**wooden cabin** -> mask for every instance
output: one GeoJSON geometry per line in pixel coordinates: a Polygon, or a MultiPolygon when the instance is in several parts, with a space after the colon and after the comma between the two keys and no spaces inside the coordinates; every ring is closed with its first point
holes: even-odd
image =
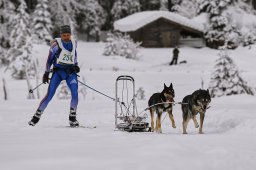
{"type": "Polygon", "coordinates": [[[114,28],[119,31],[125,33],[129,34],[134,41],[142,42],[142,47],[166,47],[185,46],[200,47],[205,46],[203,37],[204,33],[202,25],[194,22],[189,19],[179,15],[166,11],[146,11],[142,12],[139,12],[117,21],[114,24],[114,28]]]}

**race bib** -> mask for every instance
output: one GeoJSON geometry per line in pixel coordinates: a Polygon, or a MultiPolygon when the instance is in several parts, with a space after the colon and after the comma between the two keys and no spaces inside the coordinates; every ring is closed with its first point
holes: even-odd
{"type": "Polygon", "coordinates": [[[57,41],[59,45],[59,48],[61,48],[61,51],[57,59],[57,64],[66,64],[71,65],[75,64],[75,50],[76,48],[75,43],[75,42],[72,38],[72,43],[74,48],[73,49],[71,52],[67,50],[64,48],[60,38],[56,38],[57,41]]]}
{"type": "Polygon", "coordinates": [[[62,63],[67,64],[74,64],[74,56],[72,54],[68,54],[64,53],[64,54],[59,56],[58,63],[59,64],[64,64],[62,63]]]}

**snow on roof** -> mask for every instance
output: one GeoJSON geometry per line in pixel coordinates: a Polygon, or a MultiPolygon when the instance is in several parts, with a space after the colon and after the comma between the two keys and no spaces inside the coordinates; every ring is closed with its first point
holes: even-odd
{"type": "Polygon", "coordinates": [[[204,26],[200,23],[198,23],[187,18],[182,16],[181,15],[166,11],[145,11],[141,12],[135,13],[122,19],[118,20],[115,23],[114,21],[114,26],[115,30],[120,30],[118,31],[126,32],[135,31],[144,26],[160,18],[164,18],[171,21],[181,25],[183,25],[192,29],[202,32],[204,32],[204,26]]]}

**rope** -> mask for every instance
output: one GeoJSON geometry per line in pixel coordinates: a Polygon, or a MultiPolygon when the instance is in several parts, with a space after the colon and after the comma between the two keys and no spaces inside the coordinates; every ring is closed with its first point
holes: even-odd
{"type": "Polygon", "coordinates": [[[151,108],[152,107],[159,105],[166,104],[171,104],[176,105],[174,104],[179,104],[183,105],[184,103],[184,105],[189,103],[175,102],[160,102],[162,103],[157,103],[148,107],[143,110],[144,111],[145,111],[151,108]]]}
{"type": "MultiPolygon", "coordinates": [[[[78,81],[78,82],[85,86],[98,93],[113,100],[114,101],[116,101],[116,99],[105,94],[87,85],[79,80],[78,81]]],[[[122,101],[121,104],[123,103],[122,101]]],[[[120,102],[119,100],[118,102],[120,102]]]]}
{"type": "MultiPolygon", "coordinates": [[[[108,98],[113,100],[114,101],[118,100],[117,101],[120,105],[122,114],[123,112],[122,106],[124,106],[126,109],[126,114],[128,113],[129,116],[130,112],[129,110],[133,101],[136,96],[136,94],[133,98],[129,104],[127,108],[124,102],[123,103],[124,91],[124,80],[123,82],[122,95],[122,99],[121,103],[118,99],[114,99],[114,98],[107,95],[87,85],[79,80],[78,81],[78,82],[94,91],[108,98]]],[[[148,107],[143,110],[138,114],[136,115],[138,116],[140,115],[145,111],[155,106],[165,104],[174,104],[172,105],[179,104],[187,104],[189,103],[175,102],[160,102],[162,103],[157,103],[148,107]]],[[[127,98],[127,105],[128,103],[128,87],[127,82],[126,80],[126,84],[127,98]]],[[[167,115],[167,113],[164,118],[161,122],[163,122],[167,115]]],[[[136,113],[138,113],[137,108],[136,106],[136,113]]],[[[209,109],[209,108],[210,107],[206,108],[209,109]]]]}

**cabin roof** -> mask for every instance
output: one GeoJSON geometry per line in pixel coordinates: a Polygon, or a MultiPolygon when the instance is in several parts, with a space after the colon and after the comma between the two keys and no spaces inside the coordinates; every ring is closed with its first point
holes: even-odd
{"type": "Polygon", "coordinates": [[[146,25],[159,19],[162,18],[169,20],[172,22],[182,26],[184,26],[193,30],[198,31],[204,33],[204,27],[202,24],[187,18],[175,13],[167,11],[145,11],[141,12],[138,12],[121,19],[114,22],[114,29],[123,32],[130,32],[135,31],[145,26],[146,25]]]}

